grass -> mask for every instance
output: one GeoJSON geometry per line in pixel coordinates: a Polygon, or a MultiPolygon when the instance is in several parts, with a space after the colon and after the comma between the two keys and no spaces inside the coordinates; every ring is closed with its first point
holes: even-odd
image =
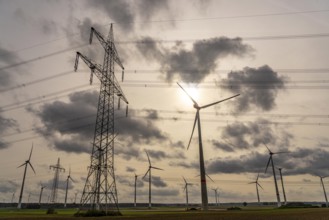
{"type": "Polygon", "coordinates": [[[208,212],[196,211],[186,211],[182,208],[167,208],[157,207],[150,210],[141,208],[137,209],[129,208],[124,208],[120,210],[123,216],[97,217],[72,217],[77,210],[75,209],[56,209],[57,214],[51,215],[46,215],[46,209],[36,210],[32,210],[24,209],[20,210],[14,209],[0,209],[0,220],[11,219],[9,220],[20,219],[25,220],[38,219],[40,220],[45,219],[50,220],[57,219],[66,220],[73,219],[78,220],[83,219],[87,220],[96,219],[135,220],[149,220],[153,219],[162,220],[216,220],[245,220],[249,219],[258,220],[276,220],[280,219],[291,220],[314,220],[312,219],[322,220],[329,219],[329,208],[319,208],[315,209],[303,208],[279,209],[273,208],[243,208],[240,210],[227,211],[226,208],[207,211],[208,212]]]}

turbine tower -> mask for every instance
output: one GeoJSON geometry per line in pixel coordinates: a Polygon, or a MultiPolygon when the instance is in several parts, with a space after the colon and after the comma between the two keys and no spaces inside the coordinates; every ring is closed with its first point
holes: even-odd
{"type": "Polygon", "coordinates": [[[151,182],[152,184],[151,180],[152,178],[151,171],[152,169],[163,170],[163,169],[152,166],[149,156],[148,152],[145,149],[145,153],[146,152],[149,164],[149,167],[147,171],[143,177],[143,180],[148,173],[149,175],[149,210],[152,207],[151,202],[151,182]]]}
{"type": "MultiPolygon", "coordinates": [[[[110,205],[119,212],[118,201],[114,169],[114,98],[116,94],[119,98],[119,105],[121,99],[127,104],[129,104],[114,74],[114,64],[117,63],[122,69],[122,81],[124,76],[123,73],[124,68],[122,64],[114,43],[113,30],[113,25],[111,24],[110,30],[107,39],[106,39],[97,31],[92,27],[91,30],[89,42],[92,43],[93,34],[95,35],[104,49],[105,51],[103,66],[101,66],[79,52],[77,52],[74,70],[77,70],[79,57],[83,60],[91,70],[90,83],[92,83],[94,73],[101,82],[98,103],[96,121],[93,144],[92,145],[91,160],[86,180],[81,199],[81,207],[91,202],[91,209],[107,211],[110,207],[110,205]]],[[[128,105],[126,109],[126,115],[128,110],[128,105]]]]}
{"type": "Polygon", "coordinates": [[[185,183],[184,190],[186,193],[186,210],[188,210],[189,203],[188,196],[188,186],[193,184],[187,182],[185,178],[183,176],[183,179],[185,183]]]}
{"type": "Polygon", "coordinates": [[[187,149],[189,148],[192,138],[197,121],[198,123],[198,129],[199,149],[200,170],[201,187],[202,207],[203,210],[208,210],[208,197],[207,193],[206,176],[205,168],[204,163],[203,148],[202,144],[201,125],[200,113],[199,113],[201,109],[204,109],[217,104],[235,97],[239,96],[240,94],[235,95],[225,99],[209,104],[203,106],[199,106],[197,102],[189,95],[181,85],[177,82],[178,86],[184,91],[194,104],[193,106],[196,110],[196,114],[193,127],[191,136],[188,145],[187,149]]]}
{"type": "Polygon", "coordinates": [[[269,164],[271,163],[273,174],[274,181],[275,185],[276,194],[277,198],[277,206],[280,207],[281,205],[280,196],[278,188],[276,176],[274,163],[273,160],[273,155],[277,154],[286,153],[290,153],[288,152],[276,152],[274,153],[264,144],[268,150],[270,155],[265,171],[266,174],[269,164]]]}
{"type": "Polygon", "coordinates": [[[74,181],[71,177],[70,175],[71,171],[71,169],[69,169],[69,173],[67,177],[66,183],[66,187],[65,198],[64,206],[66,209],[67,203],[67,197],[69,184],[70,179],[73,183],[74,181]]]}
{"type": "Polygon", "coordinates": [[[255,184],[256,186],[256,190],[258,202],[260,205],[260,199],[258,186],[262,188],[263,190],[262,186],[258,183],[259,176],[259,172],[256,179],[254,182],[247,183],[250,184],[255,184]]]}
{"type": "Polygon", "coordinates": [[[26,160],[23,164],[18,167],[18,168],[24,166],[25,166],[24,171],[23,177],[19,199],[17,208],[20,209],[21,209],[22,203],[22,199],[24,188],[25,181],[27,169],[28,164],[29,165],[35,174],[35,171],[31,163],[30,162],[33,149],[33,142],[32,145],[30,153],[28,160],[26,160]]]}
{"type": "Polygon", "coordinates": [[[65,169],[61,167],[60,163],[60,159],[59,157],[56,165],[50,165],[50,169],[53,169],[55,172],[53,182],[51,195],[50,200],[51,203],[56,203],[57,201],[57,193],[58,189],[59,173],[61,172],[65,172],[65,169]]]}
{"type": "Polygon", "coordinates": [[[43,186],[40,182],[41,188],[39,198],[39,205],[41,205],[42,194],[45,187],[46,189],[46,186],[43,186]]]}
{"type": "Polygon", "coordinates": [[[212,189],[215,193],[215,201],[217,207],[218,205],[218,188],[214,189],[212,189]]]}
{"type": "Polygon", "coordinates": [[[137,179],[138,175],[136,175],[136,172],[134,178],[135,178],[134,187],[134,207],[138,206],[136,204],[137,187],[137,179]]]}
{"type": "Polygon", "coordinates": [[[328,206],[328,201],[326,192],[325,187],[323,181],[324,177],[325,178],[329,176],[319,176],[320,178],[321,183],[324,193],[326,205],[327,208],[328,206]]]}
{"type": "Polygon", "coordinates": [[[283,178],[282,174],[282,170],[283,168],[278,167],[277,169],[279,170],[281,181],[282,186],[282,190],[284,198],[284,203],[286,206],[287,202],[286,195],[285,191],[283,178]]]}

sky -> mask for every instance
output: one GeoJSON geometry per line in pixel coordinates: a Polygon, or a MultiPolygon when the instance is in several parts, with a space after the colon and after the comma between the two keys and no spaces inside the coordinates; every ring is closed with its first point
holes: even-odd
{"type": "MultiPolygon", "coordinates": [[[[272,172],[264,173],[269,157],[268,147],[274,152],[288,151],[290,153],[273,155],[275,166],[282,168],[288,201],[325,201],[318,175],[324,176],[329,175],[328,115],[329,109],[329,69],[328,65],[329,47],[329,1],[323,0],[312,1],[300,0],[283,1],[279,0],[182,0],[178,1],[162,0],[138,0],[106,1],[102,0],[66,1],[57,0],[39,1],[1,0],[0,5],[0,160],[0,201],[17,201],[23,176],[23,167],[16,168],[27,160],[32,146],[33,150],[31,161],[36,173],[28,168],[23,202],[38,202],[41,185],[46,185],[42,200],[46,202],[50,195],[54,172],[49,167],[57,163],[58,157],[65,172],[60,173],[58,202],[64,202],[65,182],[70,169],[73,180],[69,185],[68,202],[79,200],[87,175],[87,168],[89,164],[97,108],[99,81],[94,76],[93,85],[89,84],[90,72],[87,66],[80,60],[78,71],[74,73],[74,63],[77,50],[102,66],[104,52],[96,38],[89,46],[90,27],[93,27],[106,38],[112,22],[117,51],[125,69],[122,83],[120,66],[115,66],[115,74],[129,102],[129,115],[125,117],[125,104],[121,102],[121,108],[115,110],[115,130],[118,134],[115,143],[115,171],[119,202],[133,202],[135,172],[138,176],[137,202],[148,203],[148,182],[142,179],[148,168],[145,150],[149,152],[152,165],[164,169],[153,171],[152,201],[156,203],[185,203],[185,198],[183,177],[192,184],[189,189],[190,202],[201,203],[197,133],[195,133],[188,151],[187,146],[192,130],[195,113],[192,102],[175,82],[180,83],[201,106],[238,94],[236,98],[202,110],[200,114],[206,173],[212,178],[207,181],[209,202],[215,202],[213,189],[219,188],[219,202],[253,202],[257,200],[255,187],[252,183],[259,173],[259,182],[263,188],[260,192],[261,201],[276,201],[272,172]]],[[[328,180],[324,179],[327,188],[328,180]]]]}

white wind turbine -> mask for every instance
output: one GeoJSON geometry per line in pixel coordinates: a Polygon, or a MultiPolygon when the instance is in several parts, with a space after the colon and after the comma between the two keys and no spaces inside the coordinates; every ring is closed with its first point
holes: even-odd
{"type": "Polygon", "coordinates": [[[143,180],[148,173],[149,175],[149,208],[151,208],[151,182],[152,184],[151,180],[152,182],[151,178],[152,180],[151,171],[152,169],[163,170],[163,169],[152,166],[149,156],[148,152],[145,149],[145,153],[146,152],[149,164],[149,167],[147,171],[143,177],[143,180]]]}
{"type": "Polygon", "coordinates": [[[41,205],[42,194],[45,187],[46,189],[46,186],[45,186],[40,183],[41,187],[39,198],[39,205],[41,205]]]}
{"type": "Polygon", "coordinates": [[[203,210],[208,210],[208,197],[207,193],[206,176],[205,168],[204,163],[203,149],[202,142],[201,128],[200,113],[199,113],[201,109],[204,109],[217,104],[225,101],[235,97],[239,96],[240,94],[235,95],[225,99],[209,104],[203,106],[199,106],[197,102],[189,95],[181,85],[177,82],[178,86],[184,91],[194,104],[193,106],[196,110],[196,114],[193,127],[191,136],[187,148],[189,148],[196,124],[198,121],[198,129],[199,149],[200,170],[201,187],[202,207],[203,210]]]}
{"type": "Polygon", "coordinates": [[[260,199],[258,186],[262,188],[263,190],[262,186],[258,183],[259,176],[259,172],[256,179],[254,182],[250,182],[249,184],[255,184],[256,185],[256,189],[258,202],[260,205],[260,199]]]}
{"type": "Polygon", "coordinates": [[[27,168],[28,164],[32,169],[35,174],[35,171],[31,163],[30,162],[33,149],[33,142],[32,145],[30,153],[28,160],[26,160],[23,164],[18,167],[18,168],[24,166],[25,166],[24,171],[23,177],[19,199],[17,208],[20,209],[21,209],[22,198],[24,189],[25,180],[26,176],[27,168]]]}
{"type": "Polygon", "coordinates": [[[188,186],[193,184],[187,182],[185,178],[183,176],[183,179],[185,183],[184,190],[186,193],[186,210],[188,210],[189,203],[188,196],[188,186]]]}
{"type": "Polygon", "coordinates": [[[67,177],[66,183],[66,187],[65,198],[64,206],[66,209],[67,203],[67,197],[69,184],[70,179],[73,183],[74,181],[70,175],[71,171],[70,167],[69,169],[69,173],[67,177]]]}
{"type": "Polygon", "coordinates": [[[212,189],[215,193],[215,201],[217,207],[218,205],[218,188],[214,189],[212,189]]]}
{"type": "Polygon", "coordinates": [[[273,155],[275,154],[290,153],[288,152],[276,152],[274,153],[264,144],[268,150],[270,155],[265,171],[266,174],[269,164],[271,163],[273,174],[274,181],[275,185],[276,194],[277,198],[277,206],[280,207],[281,205],[280,196],[278,188],[276,176],[275,172],[275,168],[273,160],[273,155]]]}
{"type": "Polygon", "coordinates": [[[323,179],[329,177],[327,176],[319,176],[320,178],[321,183],[324,193],[326,205],[327,208],[328,206],[328,201],[326,192],[325,187],[323,181],[323,179]]]}

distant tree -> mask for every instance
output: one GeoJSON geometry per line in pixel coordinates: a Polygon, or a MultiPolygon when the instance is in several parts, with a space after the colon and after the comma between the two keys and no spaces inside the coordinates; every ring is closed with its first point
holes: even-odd
{"type": "Polygon", "coordinates": [[[243,206],[246,207],[247,206],[247,202],[243,202],[243,206]]]}

